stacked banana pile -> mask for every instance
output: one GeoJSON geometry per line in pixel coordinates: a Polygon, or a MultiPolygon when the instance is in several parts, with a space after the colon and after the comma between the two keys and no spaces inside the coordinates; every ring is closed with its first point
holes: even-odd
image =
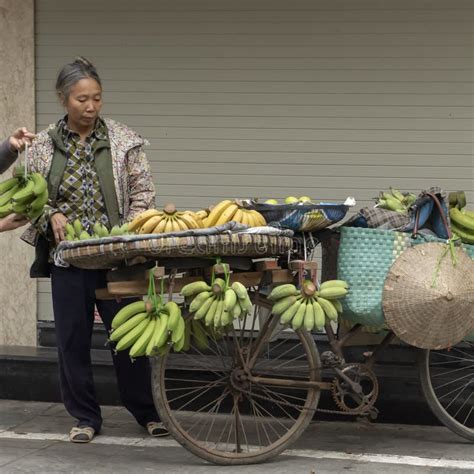
{"type": "Polygon", "coordinates": [[[206,326],[217,329],[231,325],[235,318],[242,317],[253,308],[247,290],[240,282],[235,282],[229,286],[222,278],[216,278],[212,287],[203,281],[194,282],[184,286],[180,293],[186,298],[189,303],[189,311],[194,314],[194,319],[199,320],[203,319],[206,326]]]}
{"type": "Polygon", "coordinates": [[[228,222],[233,221],[252,227],[256,227],[265,226],[266,224],[265,218],[258,211],[245,209],[234,201],[230,200],[223,200],[212,208],[207,218],[205,218],[203,222],[205,227],[211,227],[224,224],[228,222]]]}
{"type": "Polygon", "coordinates": [[[459,210],[456,206],[450,209],[449,214],[451,222],[451,229],[454,234],[461,238],[462,242],[469,244],[474,244],[474,212],[464,209],[459,210]]]}
{"type": "Polygon", "coordinates": [[[396,189],[390,187],[390,192],[381,192],[379,196],[376,200],[377,206],[381,208],[402,213],[407,213],[409,209],[414,203],[416,200],[416,195],[412,193],[403,193],[396,189]]]}
{"type": "Polygon", "coordinates": [[[117,313],[112,322],[112,331],[109,337],[109,341],[116,343],[115,351],[129,350],[130,357],[135,358],[142,356],[152,356],[164,353],[171,344],[176,352],[181,351],[185,344],[185,322],[179,306],[172,300],[155,310],[152,304],[139,301],[126,306],[117,313]]]}
{"type": "Polygon", "coordinates": [[[152,209],[143,212],[133,219],[129,226],[129,231],[138,234],[156,234],[168,232],[175,232],[201,228],[205,227],[202,220],[207,217],[207,212],[203,210],[198,212],[186,211],[177,211],[174,204],[167,204],[162,210],[152,209]]]}
{"type": "Polygon", "coordinates": [[[127,223],[121,226],[115,226],[109,231],[107,227],[100,223],[96,222],[93,227],[93,233],[91,234],[84,228],[80,220],[76,219],[73,223],[67,223],[65,227],[66,233],[66,240],[69,241],[82,240],[95,239],[113,236],[119,236],[128,234],[128,225],[127,223]]]}
{"type": "Polygon", "coordinates": [[[339,299],[344,297],[348,291],[348,286],[346,282],[341,280],[330,280],[322,283],[318,292],[315,285],[310,280],[305,280],[300,291],[292,284],[285,284],[275,287],[267,298],[275,302],[272,309],[272,313],[280,316],[280,323],[284,325],[291,323],[293,329],[296,330],[303,327],[309,331],[323,328],[327,318],[331,321],[338,321],[338,313],[342,313],[342,306],[339,299]]]}
{"type": "Polygon", "coordinates": [[[23,215],[30,220],[35,220],[41,215],[44,207],[48,200],[48,193],[46,181],[42,175],[38,173],[28,174],[25,178],[24,168],[17,167],[12,178],[8,179],[0,184],[0,218],[15,213],[23,215]]]}

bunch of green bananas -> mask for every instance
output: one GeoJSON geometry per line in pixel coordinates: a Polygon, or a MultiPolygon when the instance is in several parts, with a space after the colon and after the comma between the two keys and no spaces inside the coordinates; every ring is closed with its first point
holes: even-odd
{"type": "Polygon", "coordinates": [[[139,300],[126,306],[117,313],[112,322],[112,331],[109,337],[109,341],[116,343],[115,350],[120,351],[129,349],[130,358],[136,358],[142,356],[152,356],[163,354],[171,344],[175,351],[182,351],[185,344],[185,322],[180,307],[172,300],[155,310],[152,305],[139,300]]]}
{"type": "Polygon", "coordinates": [[[48,200],[48,195],[47,182],[41,174],[37,173],[28,174],[25,178],[24,167],[17,167],[14,172],[14,176],[1,183],[0,184],[0,218],[15,213],[23,215],[30,220],[36,220],[42,213],[44,207],[48,200]]]}
{"type": "Polygon", "coordinates": [[[189,306],[190,313],[194,313],[194,319],[199,320],[203,318],[206,326],[213,326],[215,329],[231,325],[235,318],[242,317],[253,308],[247,290],[240,282],[235,282],[229,286],[222,278],[216,278],[212,287],[203,281],[192,282],[182,288],[181,293],[184,297],[191,299],[189,306]]]}
{"type": "Polygon", "coordinates": [[[280,323],[284,325],[291,323],[293,329],[296,330],[303,327],[309,331],[323,328],[327,318],[332,321],[338,321],[338,313],[342,313],[342,306],[339,299],[344,297],[348,292],[348,284],[342,280],[329,280],[321,284],[320,288],[316,292],[316,286],[310,280],[305,280],[300,291],[294,284],[286,284],[280,285],[274,288],[267,298],[275,302],[272,308],[272,313],[280,316],[280,323]]]}
{"type": "Polygon", "coordinates": [[[124,235],[128,234],[128,223],[126,223],[121,226],[113,226],[109,233],[108,228],[104,225],[98,222],[95,223],[93,227],[93,233],[92,235],[85,229],[79,219],[77,219],[72,223],[67,223],[65,228],[66,232],[66,240],[69,241],[82,240],[95,239],[107,237],[112,236],[117,236],[124,235]]]}
{"type": "Polygon", "coordinates": [[[385,209],[402,213],[407,213],[409,209],[414,203],[416,200],[416,195],[412,193],[403,193],[396,189],[391,187],[389,192],[380,192],[379,196],[376,200],[378,207],[385,209]]]}
{"type": "Polygon", "coordinates": [[[452,232],[460,238],[464,243],[469,244],[474,244],[474,212],[464,209],[461,210],[456,207],[452,207],[449,211],[449,214],[451,222],[451,228],[452,232]]]}

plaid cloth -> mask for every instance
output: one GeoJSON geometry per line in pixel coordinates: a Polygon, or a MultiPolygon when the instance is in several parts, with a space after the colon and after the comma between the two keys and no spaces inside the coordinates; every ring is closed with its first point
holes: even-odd
{"type": "MultiPolygon", "coordinates": [[[[419,193],[417,200],[410,209],[408,214],[403,214],[398,212],[392,211],[377,207],[371,208],[362,208],[359,213],[348,221],[345,225],[398,231],[409,231],[413,230],[417,210],[426,204],[426,192],[431,193],[437,196],[441,203],[445,202],[447,198],[447,194],[439,187],[432,187],[419,193]]],[[[424,222],[420,224],[425,225],[424,222]]]]}

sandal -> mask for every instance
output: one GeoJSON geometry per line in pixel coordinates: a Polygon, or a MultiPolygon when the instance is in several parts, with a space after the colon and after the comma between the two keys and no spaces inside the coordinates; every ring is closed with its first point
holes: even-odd
{"type": "Polygon", "coordinates": [[[81,427],[73,427],[69,434],[69,441],[76,443],[87,443],[91,441],[94,437],[96,432],[94,428],[87,426],[81,427]]]}
{"type": "Polygon", "coordinates": [[[164,426],[162,422],[150,422],[146,424],[146,428],[150,436],[157,437],[162,437],[169,436],[169,432],[168,431],[164,426]]]}

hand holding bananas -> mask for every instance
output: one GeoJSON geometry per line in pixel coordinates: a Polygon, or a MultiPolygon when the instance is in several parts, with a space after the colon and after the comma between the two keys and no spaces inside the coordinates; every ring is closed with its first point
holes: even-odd
{"type": "Polygon", "coordinates": [[[18,214],[11,214],[6,217],[0,219],[0,232],[2,232],[14,230],[28,223],[28,221],[25,217],[18,214]]]}
{"type": "Polygon", "coordinates": [[[39,173],[25,174],[23,167],[17,167],[14,172],[14,176],[0,183],[0,218],[14,213],[22,215],[26,217],[30,220],[34,220],[41,215],[44,206],[48,200],[48,193],[46,180],[39,173]]]}
{"type": "Polygon", "coordinates": [[[232,325],[234,318],[242,317],[253,308],[247,290],[240,282],[235,282],[230,285],[220,278],[216,278],[211,288],[205,281],[197,281],[184,286],[180,293],[190,301],[189,311],[194,314],[194,320],[204,320],[205,325],[217,329],[232,325]]]}
{"type": "Polygon", "coordinates": [[[269,295],[268,299],[275,302],[272,309],[272,313],[280,316],[280,324],[291,324],[294,331],[303,327],[310,332],[313,328],[321,329],[325,326],[325,317],[332,321],[338,321],[338,313],[342,313],[342,306],[339,299],[344,297],[348,292],[348,285],[345,281],[339,280],[329,280],[321,284],[320,288],[316,292],[316,286],[310,280],[304,280],[301,290],[298,290],[294,284],[286,284],[280,285],[274,288],[269,295]]]}
{"type": "Polygon", "coordinates": [[[32,140],[37,136],[29,131],[24,127],[16,129],[8,139],[9,148],[18,152],[22,152],[26,145],[31,145],[32,140]]]}
{"type": "Polygon", "coordinates": [[[413,205],[416,200],[416,195],[412,193],[402,193],[398,190],[394,188],[390,188],[390,192],[381,192],[379,196],[376,200],[377,206],[384,209],[406,214],[411,206],[413,205]]]}

